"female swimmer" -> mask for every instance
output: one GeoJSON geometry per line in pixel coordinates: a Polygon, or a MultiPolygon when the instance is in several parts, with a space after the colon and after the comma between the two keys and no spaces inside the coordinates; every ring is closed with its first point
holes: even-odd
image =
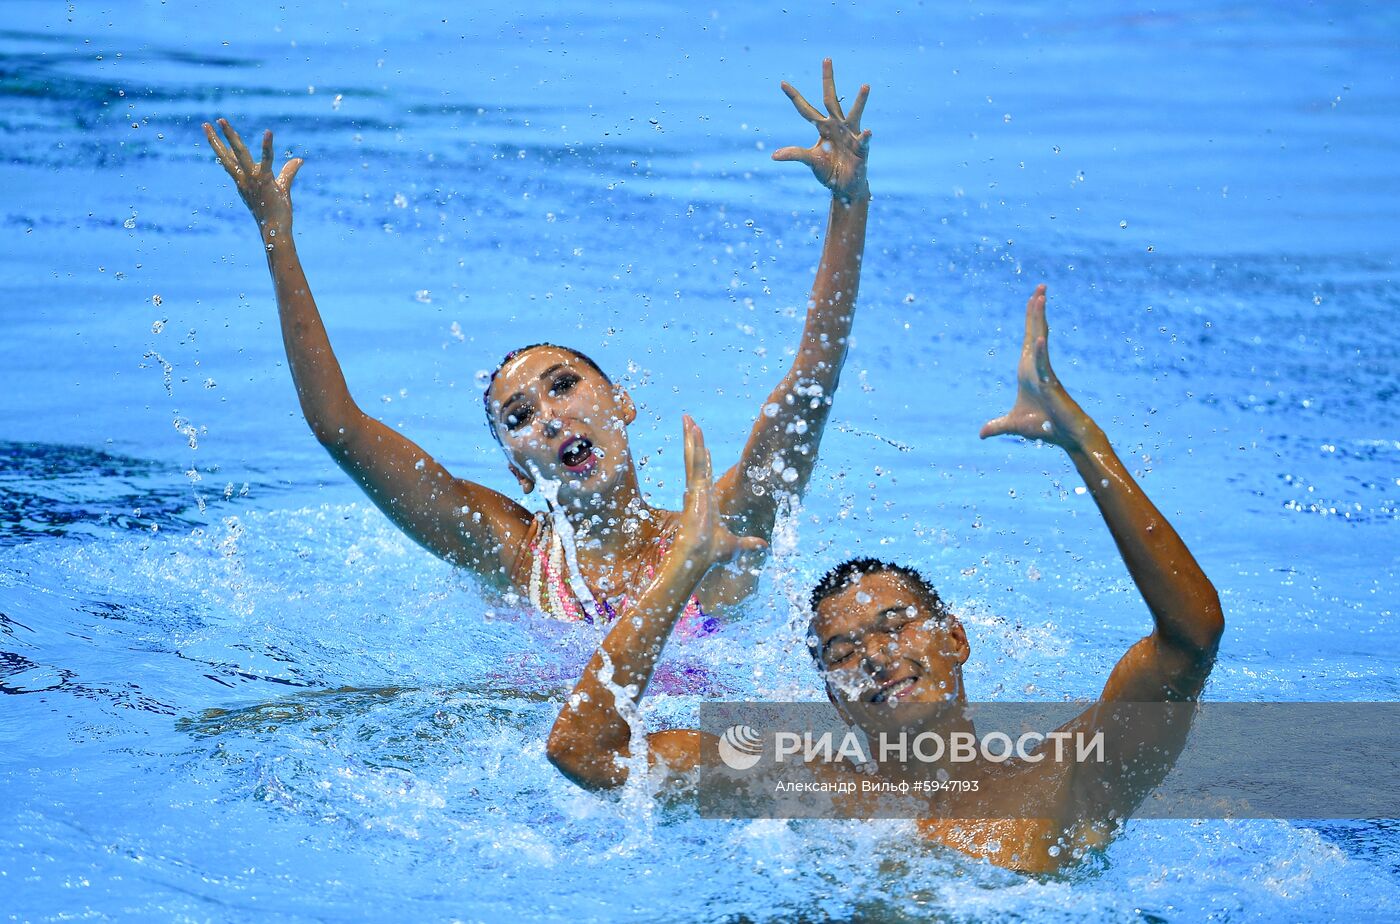
{"type": "MultiPolygon", "coordinates": [[[[265,131],[258,163],[228,121],[219,119],[223,140],[205,123],[206,138],[258,224],[277,298],[283,339],[303,413],[317,439],[385,514],[414,540],[447,561],[477,573],[490,589],[527,598],[536,608],[559,619],[609,621],[639,598],[659,570],[680,526],[679,512],[651,507],[641,493],[626,429],[637,415],[632,399],[585,355],[566,347],[538,343],[510,353],[495,372],[484,396],[488,422],[525,494],[540,488],[551,506],[551,516],[532,514],[514,500],[482,485],[454,477],[418,445],[364,412],[351,397],[295,250],[290,189],[303,160],[297,157],[274,170],[272,133],[265,131]]],[[[713,486],[715,507],[727,532],[749,541],[731,567],[711,569],[689,603],[681,631],[704,632],[716,626],[714,618],[749,595],[784,495],[800,496],[810,478],[846,353],[858,290],[870,194],[865,171],[871,133],[859,125],[870,87],[863,86],[846,112],[837,97],[830,59],[823,63],[824,115],[785,82],[781,88],[820,135],[814,146],[780,148],[772,159],[805,163],[832,194],[827,231],[798,351],[789,371],[763,403],[740,458],[713,486]]]]}

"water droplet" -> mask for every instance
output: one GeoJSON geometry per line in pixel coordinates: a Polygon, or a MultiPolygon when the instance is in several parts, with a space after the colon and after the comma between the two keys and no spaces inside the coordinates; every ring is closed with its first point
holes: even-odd
{"type": "Polygon", "coordinates": [[[1050,421],[1047,420],[1042,422],[1041,427],[1042,431],[1047,432],[1047,433],[1052,431],[1052,425],[1050,421]]]}
{"type": "Polygon", "coordinates": [[[1119,224],[1120,229],[1125,229],[1129,226],[1126,220],[1121,220],[1119,224]]]}

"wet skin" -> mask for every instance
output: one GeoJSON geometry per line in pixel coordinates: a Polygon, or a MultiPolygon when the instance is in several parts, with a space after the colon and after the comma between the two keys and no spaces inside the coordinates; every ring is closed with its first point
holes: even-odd
{"type": "MultiPolygon", "coordinates": [[[[588,585],[604,591],[643,585],[644,567],[652,563],[659,542],[668,541],[676,530],[678,513],[649,506],[640,490],[626,429],[637,416],[631,397],[567,350],[547,346],[528,350],[507,362],[498,372],[488,394],[488,414],[513,473],[526,493],[536,490],[538,477],[559,482],[558,501],[575,522],[578,560],[588,585]]],[[[747,568],[737,568],[710,576],[711,587],[700,587],[696,594],[713,605],[724,596],[724,582],[748,582],[747,568]]]]}
{"type": "Polygon", "coordinates": [[[498,373],[488,393],[488,408],[493,428],[508,457],[511,470],[526,491],[534,489],[535,472],[561,482],[560,501],[569,504],[585,504],[595,495],[608,499],[624,485],[632,461],[626,428],[637,416],[630,397],[566,350],[547,346],[529,350],[507,362],[498,373]]]}
{"type": "MultiPolygon", "coordinates": [[[[453,476],[437,459],[400,433],[365,413],[352,398],[299,259],[292,230],[291,188],[303,161],[294,157],[277,169],[271,132],[264,132],[259,160],[225,119],[204,127],[207,140],[258,226],[275,290],[284,345],[303,414],[317,439],[395,525],[434,554],[476,573],[492,590],[523,592],[529,574],[534,518],[522,505],[489,487],[453,476]]],[[[870,87],[862,87],[846,111],[836,92],[831,61],[823,62],[823,112],[784,82],[781,89],[820,136],[811,147],[783,146],[772,159],[804,164],[831,194],[827,228],[803,331],[790,369],[759,407],[777,406],[778,414],[758,414],[739,459],[712,486],[718,514],[732,534],[761,540],[723,567],[709,571],[694,592],[707,612],[719,615],[753,592],[764,546],[777,521],[783,497],[800,497],[810,480],[846,354],[858,294],[870,195],[866,172],[871,133],[859,125],[870,87]],[[781,490],[769,483],[776,465],[783,472],[781,490]]],[[[518,355],[498,374],[487,403],[516,480],[528,494],[538,476],[560,481],[560,503],[580,541],[577,555],[580,574],[595,595],[641,595],[668,539],[679,529],[679,512],[651,509],[641,495],[624,427],[636,416],[630,399],[567,351],[539,348],[518,355]]]]}
{"type": "Polygon", "coordinates": [[[924,703],[941,704],[950,699],[965,701],[961,670],[970,652],[965,632],[954,615],[934,611],[922,589],[897,572],[879,572],[867,575],[821,601],[810,627],[816,643],[829,697],[841,706],[924,703]]]}
{"type": "MultiPolygon", "coordinates": [[[[921,587],[895,571],[864,575],[819,604],[810,628],[817,641],[818,658],[829,698],[846,720],[872,737],[885,733],[975,731],[962,710],[967,705],[961,670],[971,653],[965,631],[954,615],[933,612],[921,587]]],[[[940,769],[950,779],[977,783],[977,793],[949,793],[933,798],[931,816],[918,821],[921,832],[930,839],[1005,866],[1028,872],[1050,872],[1061,867],[1060,852],[1069,860],[1107,841],[1114,828],[1065,820],[1071,806],[1063,795],[1070,781],[1067,768],[1050,763],[1016,765],[979,761],[968,764],[919,765],[909,777],[910,784],[936,776],[940,769]],[[987,818],[941,817],[955,798],[959,816],[974,804],[987,818]]],[[[851,815],[878,814],[877,800],[852,796],[844,806],[851,815]]],[[[863,777],[846,764],[816,767],[818,774],[831,780],[863,777]]],[[[883,778],[898,779],[905,767],[882,768],[883,778]]]]}
{"type": "MultiPolygon", "coordinates": [[[[1060,446],[1084,480],[1152,617],[1152,632],[1129,648],[1111,671],[1097,702],[1056,731],[1103,738],[1103,760],[1081,762],[1022,759],[958,761],[948,753],[938,762],[879,767],[895,781],[914,773],[978,784],[974,795],[941,791],[920,806],[919,830],[929,839],[1009,868],[1052,873],[1106,842],[1174,765],[1189,732],[1193,709],[1131,710],[1114,704],[1191,704],[1201,695],[1225,627],[1217,593],[1177,533],[1128,472],[1099,427],[1066,392],[1049,362],[1044,285],[1027,302],[1025,336],[1017,370],[1017,396],[1010,412],[985,424],[980,436],[1012,435],[1060,446]],[[948,798],[962,799],[951,811],[948,798]]],[[[966,705],[961,672],[970,655],[966,633],[954,615],[936,612],[923,587],[897,571],[878,571],[855,580],[819,602],[810,627],[829,698],[847,722],[875,736],[891,730],[975,733],[966,705]]],[[[626,781],[633,743],[618,708],[598,709],[599,699],[612,706],[612,693],[586,671],[575,691],[590,694],[586,708],[573,700],[561,710],[546,753],[561,771],[585,788],[612,788],[626,781]]],[[[649,733],[644,742],[650,764],[682,785],[692,782],[705,754],[716,754],[716,737],[692,728],[649,733]]],[[[630,666],[639,698],[665,638],[614,631],[603,642],[610,659],[630,666]]],[[[845,762],[813,763],[817,776],[847,780],[860,772],[845,762]]],[[[855,795],[844,803],[848,817],[871,817],[873,796],[855,795]]],[[[685,575],[677,575],[673,596],[685,593],[685,575]]]]}

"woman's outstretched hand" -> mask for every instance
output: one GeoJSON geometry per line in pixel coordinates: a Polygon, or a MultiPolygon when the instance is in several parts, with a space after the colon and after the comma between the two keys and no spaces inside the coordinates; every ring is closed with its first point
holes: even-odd
{"type": "Polygon", "coordinates": [[[208,123],[203,124],[206,137],[223,167],[233,179],[243,200],[266,236],[270,231],[284,234],[291,233],[292,209],[290,195],[292,183],[303,162],[302,158],[293,158],[287,161],[278,173],[274,173],[272,132],[268,129],[263,135],[261,161],[255,164],[247,147],[239,135],[225,119],[219,119],[218,124],[227,140],[227,144],[220,140],[212,125],[208,123]]]}
{"type": "Polygon", "coordinates": [[[762,553],[768,544],[758,537],[736,537],[723,524],[719,505],[715,498],[710,455],[705,446],[703,434],[699,426],[686,414],[684,421],[685,457],[687,480],[683,510],[679,519],[679,527],[672,551],[703,570],[713,566],[732,563],[747,553],[762,553]]]}
{"type": "Polygon", "coordinates": [[[866,169],[871,132],[860,128],[860,121],[870,88],[868,84],[861,87],[848,113],[843,112],[835,90],[832,63],[830,58],[823,60],[823,98],[828,114],[824,115],[813,106],[794,88],[785,82],[780,85],[800,114],[816,126],[820,137],[813,146],[806,148],[795,146],[783,147],[773,153],[772,158],[778,161],[799,161],[810,167],[819,181],[837,196],[847,201],[869,198],[866,169]]]}
{"type": "Polygon", "coordinates": [[[1007,414],[986,423],[980,430],[980,438],[1006,434],[1048,442],[1069,450],[1084,448],[1084,440],[1095,428],[1093,421],[1067,393],[1052,369],[1048,353],[1048,328],[1045,316],[1046,288],[1042,283],[1027,303],[1024,341],[1017,368],[1018,393],[1012,408],[1007,414]]]}

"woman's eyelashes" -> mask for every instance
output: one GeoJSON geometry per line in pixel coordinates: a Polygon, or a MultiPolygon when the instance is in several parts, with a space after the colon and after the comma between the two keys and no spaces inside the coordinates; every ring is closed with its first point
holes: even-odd
{"type": "Polygon", "coordinates": [[[554,397],[569,393],[578,383],[581,379],[576,374],[570,373],[564,373],[557,377],[553,382],[549,391],[549,396],[554,397]]]}
{"type": "Polygon", "coordinates": [[[505,414],[503,421],[508,431],[514,431],[530,422],[534,416],[534,408],[528,404],[519,404],[514,406],[505,414]]]}
{"type": "MultiPolygon", "coordinates": [[[[508,406],[501,420],[508,431],[515,431],[529,423],[534,419],[536,411],[533,405],[523,402],[508,406]]],[[[554,378],[550,385],[547,395],[552,398],[563,396],[571,392],[581,380],[577,373],[565,372],[554,378]]]]}

